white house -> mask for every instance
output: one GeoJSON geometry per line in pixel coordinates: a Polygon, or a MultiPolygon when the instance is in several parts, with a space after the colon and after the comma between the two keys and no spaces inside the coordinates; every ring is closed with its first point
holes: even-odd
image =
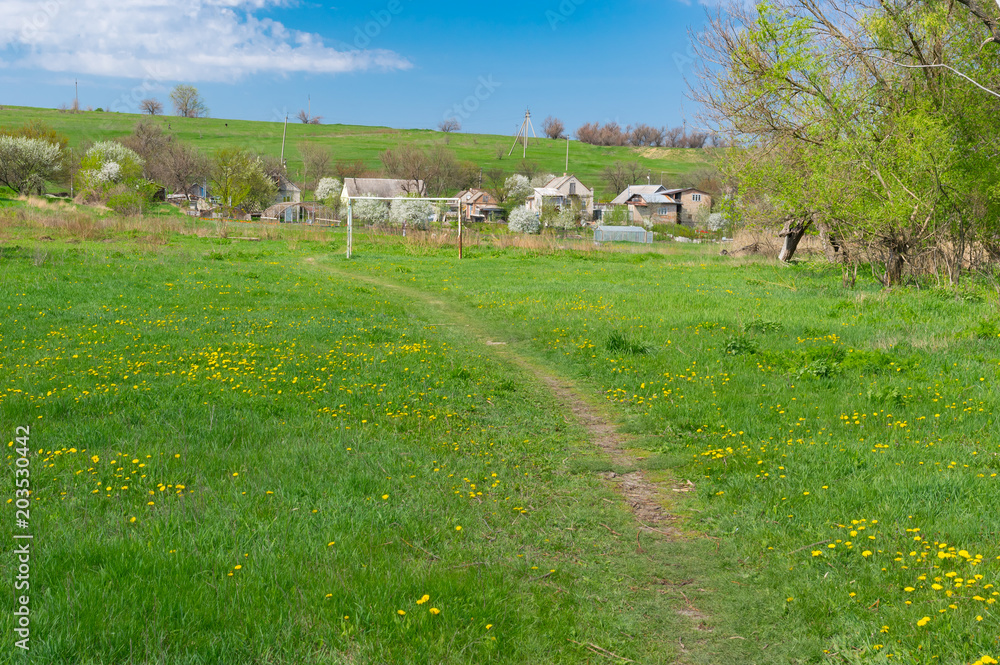
{"type": "Polygon", "coordinates": [[[279,174],[276,184],[278,185],[278,192],[274,201],[275,204],[280,203],[301,203],[301,190],[283,174],[279,174]]]}
{"type": "Polygon", "coordinates": [[[560,211],[564,205],[578,204],[585,220],[592,219],[594,211],[594,200],[593,191],[585,186],[575,175],[565,175],[553,179],[543,187],[534,189],[534,195],[527,200],[525,207],[529,210],[540,214],[544,205],[553,205],[560,211]]]}

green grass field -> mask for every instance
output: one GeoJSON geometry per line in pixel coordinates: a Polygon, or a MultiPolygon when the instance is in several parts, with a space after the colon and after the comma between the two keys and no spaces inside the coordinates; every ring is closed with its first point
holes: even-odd
{"type": "MultiPolygon", "coordinates": [[[[1000,329],[995,291],[982,287],[883,290],[871,280],[844,290],[838,269],[815,261],[780,267],[770,260],[721,257],[716,246],[672,246],[659,252],[502,249],[483,241],[458,262],[453,248],[358,235],[354,260],[344,260],[342,231],[284,229],[255,244],[160,227],[157,244],[110,224],[81,243],[75,229],[14,205],[0,211],[0,275],[8,306],[0,327],[0,412],[10,451],[2,493],[14,498],[16,427],[30,424],[32,660],[59,663],[639,662],[644,663],[984,663],[999,655],[1000,503],[996,407],[1000,329]],[[663,506],[676,517],[669,531],[645,531],[605,477],[619,469],[588,439],[587,431],[513,356],[521,357],[589,393],[628,437],[635,466],[660,486],[663,506]],[[505,347],[482,345],[471,323],[505,347]]],[[[15,599],[12,590],[0,602],[10,645],[15,599]]],[[[8,544],[19,531],[11,505],[0,532],[8,544]]],[[[17,569],[8,555],[0,572],[11,585],[17,569]]],[[[12,647],[1,658],[24,662],[12,647]]]]}
{"type": "MultiPolygon", "coordinates": [[[[485,170],[499,168],[509,173],[517,172],[522,161],[520,149],[509,158],[508,153],[514,141],[513,137],[457,133],[445,134],[435,131],[340,125],[310,125],[289,121],[285,152],[292,178],[301,179],[303,165],[298,146],[305,141],[330,148],[334,161],[362,161],[371,169],[381,168],[379,153],[401,145],[413,145],[424,148],[445,144],[461,161],[471,161],[485,170]],[[503,146],[504,159],[496,160],[497,146],[503,146]]],[[[602,170],[616,161],[638,161],[649,172],[652,183],[662,182],[667,186],[679,186],[677,177],[707,165],[711,159],[707,151],[659,148],[598,147],[573,141],[570,147],[570,170],[608,199],[620,193],[603,192],[605,185],[600,175],[602,170]]],[[[264,154],[278,156],[281,151],[283,124],[279,122],[262,122],[207,118],[193,119],[158,115],[155,119],[166,132],[194,145],[207,154],[224,147],[249,147],[264,154]]],[[[149,116],[102,112],[71,113],[39,108],[4,106],[0,111],[0,127],[18,127],[30,121],[44,122],[70,137],[70,146],[129,135],[136,123],[149,116]]],[[[537,163],[541,171],[562,174],[565,170],[566,141],[545,139],[529,141],[528,160],[537,163]]]]}

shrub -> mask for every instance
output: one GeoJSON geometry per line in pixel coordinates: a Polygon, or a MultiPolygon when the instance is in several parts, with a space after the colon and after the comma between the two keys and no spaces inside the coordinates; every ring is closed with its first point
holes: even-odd
{"type": "Polygon", "coordinates": [[[113,185],[122,183],[138,186],[145,183],[141,178],[144,161],[135,151],[115,141],[103,141],[94,144],[85,154],[80,163],[80,190],[91,190],[97,199],[104,200],[113,185]]]}
{"type": "Polygon", "coordinates": [[[510,213],[508,223],[508,229],[513,232],[536,234],[540,231],[541,225],[537,214],[524,208],[517,208],[510,213]]]}
{"type": "Polygon", "coordinates": [[[111,194],[108,200],[107,204],[109,208],[118,213],[125,216],[135,216],[142,213],[146,198],[141,191],[126,188],[118,187],[116,193],[111,194]]]}

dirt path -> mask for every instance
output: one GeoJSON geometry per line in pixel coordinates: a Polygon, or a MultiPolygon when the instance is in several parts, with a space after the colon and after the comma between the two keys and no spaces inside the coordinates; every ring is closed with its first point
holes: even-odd
{"type": "MultiPolygon", "coordinates": [[[[391,290],[421,303],[428,309],[435,310],[451,325],[464,327],[476,342],[486,347],[490,354],[503,359],[524,370],[549,390],[556,400],[587,431],[589,441],[602,449],[616,466],[634,468],[639,460],[626,449],[626,437],[618,432],[616,426],[599,397],[591,394],[573,381],[540,364],[535,360],[519,353],[508,344],[501,333],[488,331],[482,322],[472,319],[459,309],[422,291],[372,277],[328,268],[339,275],[391,290]]],[[[615,487],[629,505],[642,530],[670,536],[676,533],[668,524],[677,518],[662,508],[665,502],[661,487],[647,479],[643,471],[637,470],[626,474],[607,473],[603,474],[615,487]]],[[[315,264],[314,260],[306,259],[311,264],[315,264]]]]}

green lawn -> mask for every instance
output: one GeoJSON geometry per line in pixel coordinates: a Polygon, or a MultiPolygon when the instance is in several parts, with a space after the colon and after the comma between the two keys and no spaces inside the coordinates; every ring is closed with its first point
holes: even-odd
{"type": "MultiPolygon", "coordinates": [[[[329,147],[335,161],[361,160],[372,169],[381,168],[379,153],[405,143],[427,148],[444,143],[462,161],[470,161],[485,169],[499,168],[510,173],[516,172],[522,160],[520,149],[511,158],[506,156],[514,141],[513,137],[456,133],[447,135],[435,131],[340,125],[310,125],[289,121],[285,152],[290,174],[301,179],[302,163],[298,145],[305,141],[329,147]],[[497,161],[496,156],[497,146],[503,146],[504,159],[497,161]]],[[[678,176],[708,164],[711,159],[707,151],[679,149],[636,149],[624,147],[597,147],[573,141],[570,148],[570,169],[590,187],[605,188],[600,172],[615,161],[638,161],[649,172],[652,182],[678,187],[678,176]]],[[[281,151],[283,124],[279,122],[264,122],[205,118],[199,119],[159,116],[155,120],[169,133],[196,146],[207,154],[224,147],[250,147],[265,154],[277,156],[281,151]]],[[[41,121],[70,137],[71,146],[86,142],[117,138],[129,134],[142,115],[101,112],[70,113],[47,109],[5,106],[0,111],[0,127],[18,127],[29,121],[41,121]]],[[[528,160],[537,163],[542,171],[560,174],[565,171],[566,141],[540,139],[529,143],[528,160]]],[[[610,198],[620,193],[603,192],[603,197],[610,198]]]]}
{"type": "MultiPolygon", "coordinates": [[[[0,273],[8,308],[0,327],[0,412],[11,451],[1,491],[13,498],[17,425],[30,425],[32,658],[39,663],[623,662],[662,663],[971,663],[998,650],[1000,451],[995,435],[1000,332],[995,292],[977,287],[882,290],[872,282],[843,290],[837,269],[816,262],[780,267],[768,260],[720,257],[715,246],[673,246],[673,253],[551,252],[472,246],[460,263],[453,250],[357,235],[354,260],[343,259],[343,232],[285,230],[256,244],[159,230],[168,244],[150,245],[119,229],[75,245],[71,229],[31,222],[0,209],[0,273]],[[661,485],[678,536],[645,533],[601,474],[614,469],[542,385],[473,337],[446,308],[476,321],[511,352],[551,369],[599,398],[631,438],[636,464],[661,485]]],[[[13,591],[1,600],[4,633],[12,637],[13,591]]],[[[9,544],[17,532],[12,506],[0,532],[9,544]]],[[[0,575],[14,580],[14,559],[6,557],[0,575]]]]}

